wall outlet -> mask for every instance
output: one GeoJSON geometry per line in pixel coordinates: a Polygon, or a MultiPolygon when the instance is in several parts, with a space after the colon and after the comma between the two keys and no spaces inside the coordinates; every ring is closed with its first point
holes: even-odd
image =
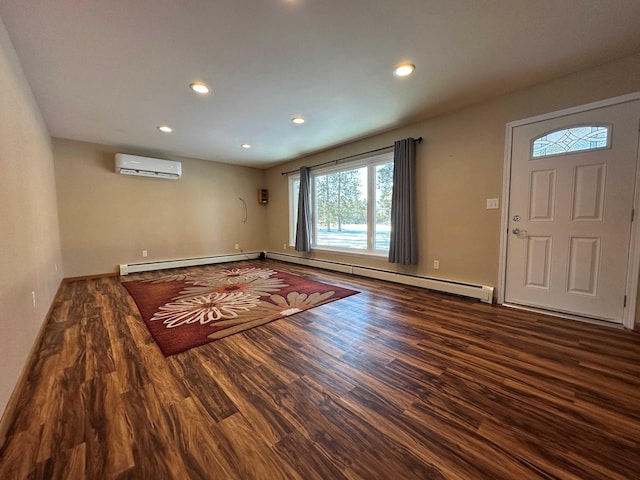
{"type": "Polygon", "coordinates": [[[148,251],[146,250],[142,250],[142,257],[147,257],[148,255],[148,251]]]}
{"type": "Polygon", "coordinates": [[[486,209],[498,209],[499,207],[499,198],[491,198],[486,200],[486,209]]]}
{"type": "Polygon", "coordinates": [[[240,250],[240,246],[237,242],[235,245],[235,250],[240,250]]]}
{"type": "Polygon", "coordinates": [[[440,268],[439,261],[440,260],[434,260],[433,264],[433,268],[437,270],[438,269],[440,268]]]}
{"type": "Polygon", "coordinates": [[[287,243],[284,243],[283,245],[283,249],[286,250],[288,246],[287,243]]]}

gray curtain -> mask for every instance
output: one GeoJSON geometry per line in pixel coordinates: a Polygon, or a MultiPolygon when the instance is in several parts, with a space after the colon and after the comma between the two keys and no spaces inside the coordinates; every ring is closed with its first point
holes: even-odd
{"type": "Polygon", "coordinates": [[[394,142],[394,161],[393,184],[391,212],[391,231],[388,262],[402,264],[418,264],[416,212],[415,191],[415,143],[413,137],[394,142]]]}
{"type": "Polygon", "coordinates": [[[300,182],[298,204],[298,213],[296,230],[295,251],[307,252],[311,250],[311,215],[310,186],[310,168],[304,166],[300,168],[300,182]]]}

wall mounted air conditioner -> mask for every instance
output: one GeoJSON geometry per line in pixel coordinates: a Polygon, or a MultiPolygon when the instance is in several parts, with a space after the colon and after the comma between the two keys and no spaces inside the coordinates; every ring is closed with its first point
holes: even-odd
{"type": "Polygon", "coordinates": [[[115,155],[115,169],[117,173],[129,175],[133,175],[171,179],[179,179],[182,173],[181,162],[164,160],[119,153],[115,155]]]}

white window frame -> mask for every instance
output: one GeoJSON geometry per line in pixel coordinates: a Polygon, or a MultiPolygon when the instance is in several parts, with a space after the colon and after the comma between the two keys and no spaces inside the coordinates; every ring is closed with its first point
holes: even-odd
{"type": "MultiPolygon", "coordinates": [[[[393,152],[388,152],[354,161],[315,168],[311,171],[310,183],[312,200],[312,250],[345,253],[364,256],[388,257],[388,250],[374,249],[375,235],[375,204],[376,184],[373,180],[376,166],[393,162],[393,152]],[[317,245],[316,219],[315,186],[315,177],[335,173],[362,168],[367,166],[367,229],[368,233],[366,249],[317,245]]],[[[297,199],[294,194],[295,183],[300,181],[300,173],[290,174],[288,181],[289,201],[289,246],[295,245],[295,238],[297,219],[297,199]]]]}

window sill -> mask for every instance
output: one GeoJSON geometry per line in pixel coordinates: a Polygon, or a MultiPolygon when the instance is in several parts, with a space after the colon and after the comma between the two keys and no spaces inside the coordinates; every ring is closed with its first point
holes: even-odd
{"type": "Polygon", "coordinates": [[[330,253],[353,256],[362,258],[363,257],[373,258],[379,260],[388,258],[388,252],[380,251],[381,252],[364,251],[360,251],[353,249],[345,249],[326,247],[325,246],[317,247],[312,246],[311,249],[313,252],[326,253],[330,253]]]}

